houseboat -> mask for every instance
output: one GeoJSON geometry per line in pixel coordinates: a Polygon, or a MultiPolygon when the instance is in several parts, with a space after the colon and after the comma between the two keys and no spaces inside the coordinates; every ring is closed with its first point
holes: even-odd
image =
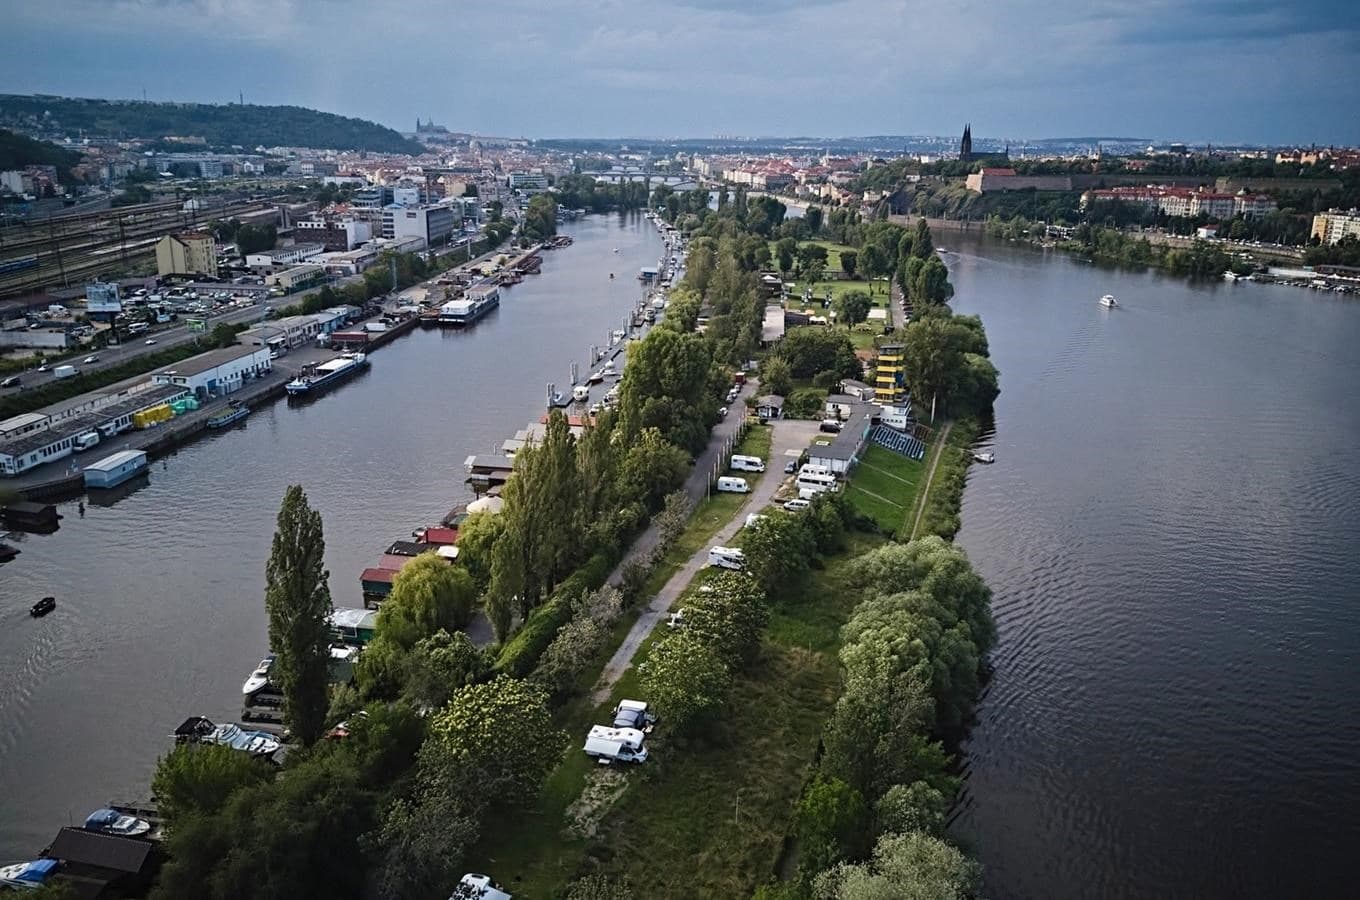
{"type": "Polygon", "coordinates": [[[461,298],[442,304],[439,309],[439,323],[446,326],[461,327],[472,324],[492,309],[498,306],[500,301],[500,288],[493,284],[470,287],[461,298]]]}
{"type": "Polygon", "coordinates": [[[28,501],[16,501],[0,508],[0,518],[11,528],[18,531],[27,531],[45,533],[57,530],[61,517],[54,505],[37,503],[28,501]]]}
{"type": "Polygon", "coordinates": [[[143,472],[147,467],[147,454],[140,450],[124,450],[112,454],[83,468],[84,481],[86,488],[113,488],[143,472]]]}
{"type": "Polygon", "coordinates": [[[225,410],[209,418],[205,425],[211,429],[219,429],[228,427],[246,418],[250,413],[250,409],[242,404],[232,401],[225,410]]]}
{"type": "Polygon", "coordinates": [[[359,352],[348,352],[310,368],[285,385],[286,392],[293,397],[313,395],[319,393],[334,384],[356,374],[370,366],[366,354],[359,352]]]}

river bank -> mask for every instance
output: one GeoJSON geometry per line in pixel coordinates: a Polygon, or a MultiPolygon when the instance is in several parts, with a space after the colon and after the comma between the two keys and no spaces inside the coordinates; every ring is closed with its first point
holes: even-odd
{"type": "Polygon", "coordinates": [[[53,535],[23,536],[20,558],[0,568],[0,595],[16,599],[0,611],[0,676],[10,688],[0,696],[0,789],[22,813],[0,822],[0,858],[20,857],[43,845],[56,824],[114,798],[143,796],[152,761],[169,747],[165,735],[189,713],[229,722],[239,715],[241,680],[262,655],[266,639],[261,597],[270,532],[286,485],[301,482],[326,521],[327,561],[336,606],[362,606],[357,570],[389,541],[444,515],[452,503],[473,498],[463,484],[463,460],[471,453],[498,452],[501,442],[542,411],[545,382],[567,383],[570,357],[586,360],[590,345],[603,343],[641,296],[636,280],[607,277],[656,264],[663,247],[654,227],[639,215],[588,217],[561,227],[576,243],[544,257],[543,275],[510,288],[499,306],[468,329],[416,329],[377,356],[370,371],[306,405],[265,404],[239,425],[180,446],[154,463],[145,482],[109,507],[61,503],[62,528],[53,535]],[[30,622],[18,601],[30,595],[57,595],[60,608],[41,622],[30,622]],[[92,753],[113,735],[118,752],[92,753]]]}

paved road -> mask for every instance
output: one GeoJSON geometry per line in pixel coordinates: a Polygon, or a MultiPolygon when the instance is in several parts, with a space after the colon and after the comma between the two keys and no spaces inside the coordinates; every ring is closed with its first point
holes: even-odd
{"type": "MultiPolygon", "coordinates": [[[[766,471],[732,519],[718,531],[711,543],[703,546],[671,577],[643,611],[616,652],[606,665],[592,695],[593,702],[601,703],[608,699],[614,685],[629,667],[639,647],[660,621],[666,618],[671,608],[686,587],[707,563],[709,546],[728,544],[744,524],[747,513],[765,509],[787,477],[783,472],[784,463],[791,458],[786,452],[792,450],[803,451],[818,433],[818,422],[790,420],[775,422],[766,471]]],[[[690,480],[707,471],[697,467],[690,480]]],[[[700,480],[700,498],[707,486],[705,480],[700,480]]],[[[709,451],[715,449],[711,441],[709,451]]]]}

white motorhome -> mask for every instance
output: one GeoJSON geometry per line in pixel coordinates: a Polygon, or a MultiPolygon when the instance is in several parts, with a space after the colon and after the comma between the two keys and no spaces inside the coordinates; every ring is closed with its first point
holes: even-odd
{"type": "Polygon", "coordinates": [[[709,565],[739,571],[743,571],[745,564],[744,552],[738,548],[715,546],[709,550],[709,565]]]}
{"type": "Polygon", "coordinates": [[[644,745],[645,733],[635,728],[616,728],[596,725],[591,728],[583,749],[587,755],[604,763],[624,762],[643,763],[648,757],[648,751],[644,745]]]}
{"type": "Polygon", "coordinates": [[[724,492],[747,493],[751,490],[748,483],[744,478],[737,477],[724,476],[717,479],[717,491],[724,492]]]}
{"type": "Polygon", "coordinates": [[[815,494],[835,490],[837,485],[835,477],[829,474],[816,474],[808,472],[800,472],[795,482],[801,497],[804,491],[810,491],[815,494]]]}
{"type": "Polygon", "coordinates": [[[831,476],[834,474],[829,467],[810,463],[806,463],[799,468],[799,476],[805,474],[831,476]]]}
{"type": "Polygon", "coordinates": [[[487,875],[475,873],[468,873],[461,878],[458,887],[448,900],[512,900],[512,895],[502,890],[487,875]]]}
{"type": "Polygon", "coordinates": [[[730,469],[738,471],[747,471],[760,473],[765,471],[765,464],[760,458],[752,456],[736,455],[732,455],[730,462],[730,469]]]}

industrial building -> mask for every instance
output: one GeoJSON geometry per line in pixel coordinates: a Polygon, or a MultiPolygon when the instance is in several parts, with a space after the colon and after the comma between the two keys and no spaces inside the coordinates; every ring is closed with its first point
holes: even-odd
{"type": "Polygon", "coordinates": [[[291,267],[266,276],[265,280],[268,285],[278,287],[287,293],[292,293],[315,285],[327,279],[327,271],[324,266],[311,263],[291,267]]]}
{"type": "Polygon", "coordinates": [[[241,387],[246,379],[259,377],[268,373],[272,367],[268,347],[246,346],[235,346],[211,351],[171,365],[152,374],[152,380],[157,384],[174,385],[187,389],[201,399],[233,393],[241,387]]]}

